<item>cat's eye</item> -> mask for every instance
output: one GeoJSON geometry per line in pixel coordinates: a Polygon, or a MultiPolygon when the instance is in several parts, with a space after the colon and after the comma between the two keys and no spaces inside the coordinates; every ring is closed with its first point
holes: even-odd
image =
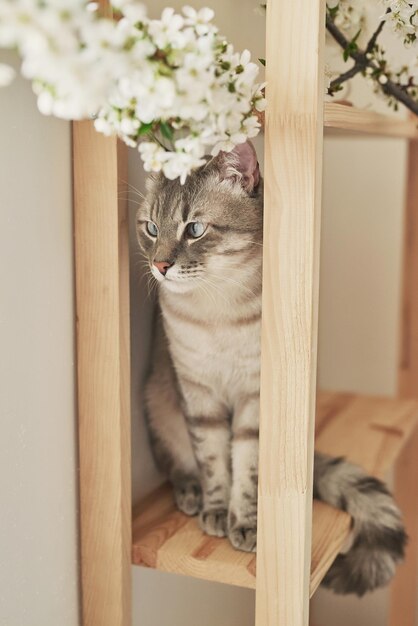
{"type": "Polygon", "coordinates": [[[198,238],[204,234],[205,230],[205,226],[203,223],[199,222],[190,222],[186,227],[186,231],[188,236],[194,238],[198,238]]]}
{"type": "Polygon", "coordinates": [[[147,233],[153,237],[157,237],[158,233],[158,229],[155,223],[148,221],[146,224],[147,233]]]}

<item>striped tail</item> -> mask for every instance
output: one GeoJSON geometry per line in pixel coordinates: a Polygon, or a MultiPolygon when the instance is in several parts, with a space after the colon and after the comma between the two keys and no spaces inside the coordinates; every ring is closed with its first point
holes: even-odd
{"type": "Polygon", "coordinates": [[[397,564],[403,559],[407,538],[400,512],[393,498],[383,482],[366,474],[358,467],[340,458],[332,458],[316,453],[314,471],[314,493],[315,497],[337,508],[344,510],[352,517],[353,523],[352,545],[346,553],[338,555],[323,581],[323,585],[340,594],[354,593],[360,596],[379,587],[386,585],[394,575],[397,564]]]}

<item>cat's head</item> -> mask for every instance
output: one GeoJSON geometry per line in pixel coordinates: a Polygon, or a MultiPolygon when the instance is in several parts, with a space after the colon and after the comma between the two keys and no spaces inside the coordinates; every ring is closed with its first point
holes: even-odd
{"type": "Polygon", "coordinates": [[[263,191],[256,153],[250,141],[238,146],[230,153],[221,153],[188,177],[183,186],[178,180],[170,181],[159,175],[148,179],[146,200],[137,212],[137,235],[140,247],[148,260],[152,274],[164,289],[181,293],[212,283],[218,279],[229,277],[229,281],[239,280],[238,274],[256,258],[261,258],[263,191]]]}

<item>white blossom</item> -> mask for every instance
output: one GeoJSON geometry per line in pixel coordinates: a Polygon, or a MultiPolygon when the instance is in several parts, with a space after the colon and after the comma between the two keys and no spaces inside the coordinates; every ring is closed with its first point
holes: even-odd
{"type": "Polygon", "coordinates": [[[390,23],[394,32],[404,39],[405,44],[410,45],[416,42],[416,28],[418,21],[418,0],[382,0],[383,4],[387,11],[382,19],[390,23]]]}
{"type": "MultiPolygon", "coordinates": [[[[78,0],[0,0],[0,47],[16,47],[22,57],[22,74],[32,81],[41,113],[69,119],[95,117],[95,128],[106,135],[117,134],[130,146],[138,146],[146,171],[163,171],[168,178],[179,177],[182,182],[191,171],[204,163],[204,155],[215,151],[231,149],[259,132],[260,125],[253,111],[265,109],[263,85],[257,84],[258,66],[252,62],[249,50],[239,54],[221,36],[213,23],[214,13],[209,7],[198,10],[185,6],[181,14],[167,7],[159,19],[148,19],[143,5],[136,0],[113,0],[112,4],[120,14],[117,21],[98,16],[97,2],[78,0]]],[[[0,82],[6,80],[6,71],[0,68],[0,82]]]]}
{"type": "Polygon", "coordinates": [[[328,8],[334,9],[338,8],[335,18],[335,24],[341,29],[348,32],[353,35],[361,28],[364,23],[365,17],[365,5],[364,0],[327,0],[327,4],[328,8]]]}
{"type": "Polygon", "coordinates": [[[163,163],[166,159],[166,151],[155,142],[143,142],[139,144],[138,149],[144,162],[144,167],[145,171],[151,172],[152,171],[156,172],[161,171],[163,163]]]}

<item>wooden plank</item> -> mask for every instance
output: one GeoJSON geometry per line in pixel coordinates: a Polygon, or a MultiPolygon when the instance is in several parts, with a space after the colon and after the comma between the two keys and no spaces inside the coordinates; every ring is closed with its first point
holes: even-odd
{"type": "Polygon", "coordinates": [[[165,571],[228,584],[251,588],[255,588],[255,555],[234,550],[227,540],[205,535],[200,529],[196,519],[185,516],[175,508],[171,487],[164,485],[138,506],[134,514],[132,559],[134,564],[155,568],[165,571]]]}
{"type": "Polygon", "coordinates": [[[76,275],[78,403],[79,427],[81,575],[83,626],[129,626],[131,609],[130,555],[131,545],[130,435],[129,380],[129,305],[127,215],[127,202],[118,203],[118,175],[127,180],[126,148],[118,149],[116,138],[107,138],[95,132],[92,123],[86,121],[73,124],[75,249],[76,275]]]}
{"type": "MultiPolygon", "coordinates": [[[[132,559],[134,564],[211,581],[254,589],[256,585],[256,555],[234,550],[227,540],[207,536],[203,534],[194,518],[190,518],[177,511],[174,505],[171,488],[165,484],[139,505],[134,513],[132,559]]],[[[351,522],[349,516],[320,502],[315,502],[313,512],[313,533],[312,572],[310,590],[312,596],[349,535],[351,522]]]]}
{"type": "Polygon", "coordinates": [[[268,105],[265,126],[265,189],[262,335],[258,512],[256,626],[308,626],[312,509],[312,472],[316,366],[319,245],[323,124],[323,63],[325,4],[322,0],[271,0],[267,3],[266,72],[268,105]]]}
{"type": "Polygon", "coordinates": [[[362,467],[369,473],[380,478],[384,478],[410,437],[417,423],[417,401],[361,396],[346,394],[323,394],[319,396],[316,426],[316,438],[315,447],[318,451],[335,456],[343,456],[362,467]]]}
{"type": "MultiPolygon", "coordinates": [[[[418,226],[418,142],[409,142],[405,220],[404,231],[403,297],[401,321],[401,348],[399,370],[399,396],[418,398],[418,226]]],[[[395,494],[403,513],[409,538],[405,561],[398,569],[392,587],[389,617],[390,626],[398,626],[400,616],[402,616],[402,626],[415,626],[418,613],[418,502],[416,495],[418,491],[418,430],[397,463],[395,474],[395,494]]]]}
{"type": "MultiPolygon", "coordinates": [[[[184,516],[175,509],[170,488],[166,486],[155,492],[138,506],[134,514],[132,560],[136,564],[213,581],[251,588],[255,588],[255,556],[234,550],[226,539],[219,539],[205,536],[199,528],[196,520],[184,516]]],[[[320,392],[317,398],[317,412],[316,447],[325,453],[343,455],[352,461],[361,464],[366,470],[379,476],[384,475],[410,435],[418,419],[418,402],[320,392]]],[[[314,593],[333,561],[344,545],[349,535],[351,522],[348,515],[314,500],[313,513],[312,555],[310,578],[310,596],[314,593]]]]}
{"type": "Polygon", "coordinates": [[[310,581],[310,597],[312,597],[335,559],[345,544],[350,534],[351,528],[351,519],[349,515],[339,510],[333,508],[319,501],[314,501],[313,508],[312,531],[311,572],[310,581]]]}
{"type": "Polygon", "coordinates": [[[325,103],[324,112],[324,125],[327,135],[332,134],[336,134],[335,131],[340,131],[354,133],[396,138],[418,139],[418,128],[417,119],[413,117],[409,117],[404,119],[367,110],[362,110],[348,105],[333,103],[325,103]]]}

